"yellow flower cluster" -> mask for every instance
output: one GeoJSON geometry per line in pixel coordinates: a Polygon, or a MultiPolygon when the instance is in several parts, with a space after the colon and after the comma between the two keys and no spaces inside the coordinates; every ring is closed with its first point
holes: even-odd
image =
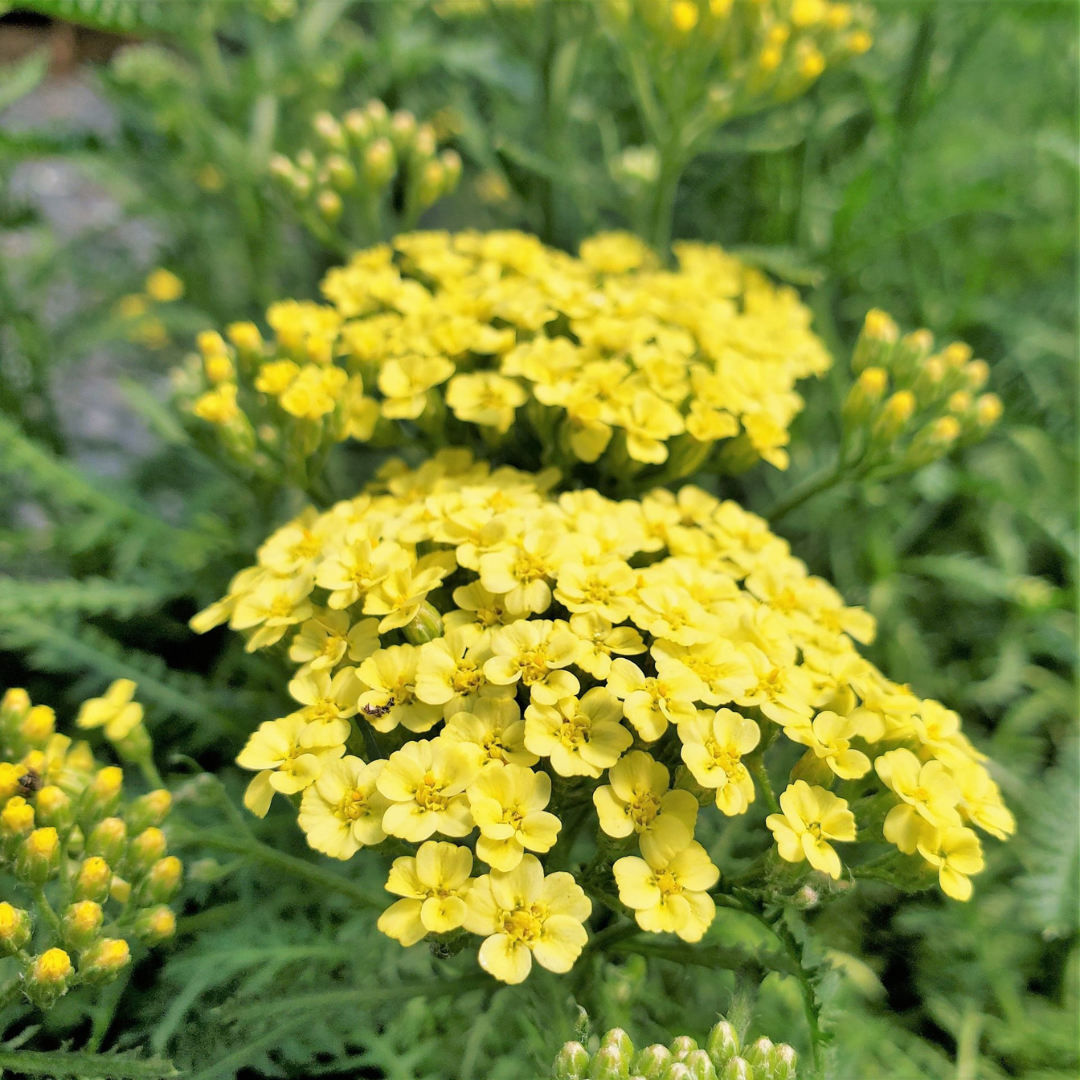
{"type": "MultiPolygon", "coordinates": [[[[23,992],[32,1003],[46,1009],[72,986],[109,981],[130,963],[130,941],[156,944],[174,935],[176,918],[167,904],[180,887],[181,861],[168,854],[163,826],[172,800],[166,789],[151,791],[132,801],[124,801],[122,768],[98,765],[88,745],[56,732],[53,709],[32,705],[24,689],[9,689],[0,701],[0,866],[28,891],[28,907],[18,907],[7,899],[0,903],[0,957],[13,958],[21,973],[23,992]]],[[[121,679],[103,697],[85,702],[76,721],[81,728],[102,727],[121,751],[140,756],[143,746],[142,709],[133,699],[134,684],[121,679]]]]}
{"type": "Polygon", "coordinates": [[[707,89],[703,109],[716,123],[777,101],[786,101],[804,92],[831,65],[867,51],[872,45],[867,11],[860,6],[823,0],[616,0],[606,0],[607,22],[615,38],[633,53],[641,55],[660,86],[666,81],[665,67],[693,62],[705,71],[698,81],[707,89]]]}
{"type": "Polygon", "coordinates": [[[164,323],[153,311],[155,305],[172,303],[181,299],[185,291],[183,282],[169,270],[160,267],[153,270],[144,281],[143,292],[128,294],[120,298],[115,305],[115,315],[126,324],[126,335],[129,340],[152,349],[164,348],[170,341],[168,331],[164,323]]]}
{"type": "Polygon", "coordinates": [[[787,465],[788,424],[803,405],[794,382],[827,369],[832,360],[809,327],[810,313],[795,294],[710,244],[676,243],[678,270],[659,269],[650,250],[630,234],[602,234],[583,242],[578,259],[548,247],[520,232],[460,233],[413,233],[356,255],[322,282],[329,305],[291,301],[274,304],[266,316],[275,336],[267,343],[253,324],[234,324],[223,337],[211,331],[199,336],[200,361],[180,383],[196,416],[220,427],[225,442],[279,472],[294,453],[306,457],[338,440],[352,438],[382,446],[419,438],[433,445],[460,445],[479,436],[490,446],[513,440],[517,461],[545,455],[545,464],[598,463],[599,475],[624,479],[648,466],[663,466],[664,479],[685,477],[701,465],[716,441],[731,439],[745,461],[762,457],[781,469],[787,465]]]}
{"type": "Polygon", "coordinates": [[[270,536],[224,597],[191,620],[199,633],[224,622],[247,635],[249,651],[280,645],[298,669],[288,688],[297,710],[260,726],[237,760],[255,773],[245,803],[261,816],[276,791],[299,801],[299,822],[313,848],[342,859],[391,836],[416,848],[395,862],[386,888],[401,898],[380,919],[380,929],[405,943],[462,929],[483,936],[479,962],[499,979],[521,981],[534,961],[554,971],[567,971],[585,943],[590,901],[570,872],[544,873],[547,853],[572,845],[581,808],[592,803],[621,902],[644,929],[699,940],[713,919],[718,869],[695,836],[700,807],[716,806],[716,824],[764,797],[780,858],[839,878],[844,869],[835,842],[886,841],[936,869],[948,894],[965,898],[983,859],[973,825],[1002,838],[1014,828],[994,782],[951,711],[889,681],[855,649],[874,635],[874,620],[805,568],[762,520],[693,486],[615,502],[589,489],[550,494],[552,476],[491,467],[462,450],[445,450],[415,471],[393,461],[367,491],[320,514],[309,510],[270,536]],[[771,746],[771,772],[792,768],[792,781],[776,803],[762,754],[771,746]],[[473,877],[476,860],[491,868],[473,877]]]}
{"type": "Polygon", "coordinates": [[[327,226],[334,226],[345,241],[374,240],[382,233],[378,206],[397,176],[400,180],[403,219],[413,223],[420,213],[456,187],[462,171],[461,157],[453,150],[438,151],[436,132],[432,124],[420,123],[407,109],[390,113],[382,101],[372,100],[363,107],[348,111],[339,119],[327,112],[317,113],[311,124],[317,145],[300,151],[293,159],[281,154],[272,155],[268,169],[296,205],[307,225],[321,239],[334,239],[327,226]]]}

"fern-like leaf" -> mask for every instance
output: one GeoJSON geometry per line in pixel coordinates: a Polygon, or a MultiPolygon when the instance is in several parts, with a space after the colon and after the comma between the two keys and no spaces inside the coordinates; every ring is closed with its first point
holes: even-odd
{"type": "Polygon", "coordinates": [[[108,33],[139,35],[174,34],[183,31],[183,11],[186,6],[171,0],[20,0],[20,7],[54,19],[70,22],[108,33]]]}
{"type": "Polygon", "coordinates": [[[109,613],[124,616],[152,607],[161,600],[161,593],[149,586],[120,584],[104,578],[94,577],[82,580],[66,579],[35,581],[19,581],[5,575],[0,575],[0,617],[51,613],[93,615],[109,613]]]}

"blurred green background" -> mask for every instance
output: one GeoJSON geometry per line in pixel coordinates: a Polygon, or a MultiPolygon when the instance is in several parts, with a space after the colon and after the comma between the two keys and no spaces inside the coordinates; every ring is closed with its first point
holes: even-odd
{"type": "MultiPolygon", "coordinates": [[[[1076,3],[900,1],[877,5],[875,48],[792,105],[722,130],[687,172],[677,198],[674,235],[719,241],[800,287],[838,364],[822,382],[807,386],[786,475],[760,465],[725,489],[758,512],[833,459],[850,347],[870,306],[973,347],[988,363],[1006,415],[987,441],[892,483],[838,486],[776,523],[802,558],[880,620],[871,657],[892,676],[960,711],[978,746],[992,756],[1020,829],[1010,845],[994,844],[970,905],[867,885],[813,914],[835,1078],[1067,1079],[1077,1076],[1080,831],[1076,690],[1078,11],[1076,3]]],[[[0,680],[59,708],[123,674],[139,681],[162,759],[180,779],[189,759],[226,775],[243,735],[275,708],[275,673],[220,634],[194,644],[184,624],[295,503],[295,493],[243,491],[191,442],[164,406],[168,374],[200,328],[258,314],[274,297],[316,297],[319,275],[336,259],[310,240],[265,180],[268,151],[298,145],[314,112],[380,98],[428,118],[452,106],[451,139],[466,162],[461,187],[424,219],[436,227],[525,227],[568,247],[599,227],[624,227],[606,139],[641,142],[603,42],[588,40],[589,10],[569,3],[454,22],[413,3],[195,4],[51,0],[28,6],[93,30],[16,12],[0,29],[0,467],[0,680]],[[149,349],[115,309],[157,264],[176,271],[188,296],[160,314],[166,337],[149,349]],[[537,52],[580,38],[557,132],[543,132],[537,52]],[[143,37],[171,44],[132,54],[130,43],[143,37]],[[206,165],[227,179],[215,190],[206,165]]],[[[538,977],[524,991],[478,989],[459,1000],[410,996],[410,980],[432,979],[433,963],[373,939],[370,917],[245,855],[218,851],[195,871],[177,944],[92,1006],[66,999],[37,1031],[16,1011],[0,1016],[7,1047],[148,1048],[196,1076],[518,1077],[533,1075],[578,1021],[562,982],[538,977]]],[[[731,990],[726,977],[628,960],[598,969],[589,1001],[597,1031],[619,1022],[645,1038],[706,1027],[731,990]]],[[[794,984],[772,974],[762,987],[754,1030],[804,1044],[794,984]]],[[[259,836],[304,855],[284,814],[268,818],[259,836]]],[[[194,781],[183,792],[193,818],[215,815],[215,792],[194,781]]],[[[742,948],[756,943],[737,922],[718,931],[742,948]]]]}

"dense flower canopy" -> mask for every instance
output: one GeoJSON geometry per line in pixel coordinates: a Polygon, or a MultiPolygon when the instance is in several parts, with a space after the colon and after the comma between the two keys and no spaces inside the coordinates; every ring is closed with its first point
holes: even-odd
{"type": "Polygon", "coordinates": [[[597,876],[545,871],[545,860],[567,830],[567,806],[593,804],[618,899],[644,929],[700,939],[713,919],[718,870],[695,834],[701,814],[740,816],[763,797],[779,859],[838,879],[873,858],[892,858],[936,872],[946,892],[964,900],[983,859],[974,826],[1002,838],[1014,827],[980,755],[963,735],[956,714],[891,682],[856,650],[874,635],[873,620],[805,567],[761,519],[694,486],[616,502],[587,489],[552,494],[553,475],[494,469],[461,450],[447,450],[415,470],[393,461],[364,493],[320,513],[310,509],[271,536],[222,599],[192,620],[200,632],[225,621],[247,635],[249,651],[285,643],[297,670],[289,686],[297,711],[261,725],[237,760],[256,773],[245,801],[263,815],[276,792],[300,799],[300,823],[313,847],[342,859],[389,836],[414,847],[416,856],[397,860],[387,888],[399,897],[379,926],[408,945],[428,933],[474,932],[484,937],[479,961],[498,978],[520,982],[533,962],[567,971],[583,946],[597,876]],[[791,774],[777,800],[770,778],[791,774]]]}
{"type": "Polygon", "coordinates": [[[178,380],[196,416],[219,427],[226,444],[265,466],[349,438],[384,446],[414,438],[433,446],[470,444],[479,434],[487,446],[523,439],[549,464],[597,463],[598,476],[613,476],[666,465],[671,477],[688,476],[717,441],[736,439],[745,464],[760,457],[784,469],[789,423],[802,407],[795,381],[827,371],[832,359],[809,328],[810,314],[793,289],[780,286],[714,245],[686,242],[673,245],[679,268],[664,270],[648,247],[630,234],[606,233],[583,242],[579,258],[547,247],[535,238],[518,232],[411,233],[354,255],[347,265],[331,270],[321,286],[329,304],[284,300],[266,312],[274,337],[268,343],[253,324],[233,324],[224,337],[210,331],[200,336],[201,361],[178,380]]]}

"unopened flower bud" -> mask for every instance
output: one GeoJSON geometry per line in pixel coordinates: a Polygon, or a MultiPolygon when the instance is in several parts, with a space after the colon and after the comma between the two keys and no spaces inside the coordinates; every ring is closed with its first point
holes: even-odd
{"type": "Polygon", "coordinates": [[[663,1044],[654,1044],[643,1049],[637,1054],[632,1063],[633,1075],[640,1076],[645,1080],[659,1080],[673,1060],[671,1053],[663,1044]]]}
{"type": "Polygon", "coordinates": [[[167,817],[172,805],[172,796],[167,789],[156,789],[133,801],[125,810],[125,820],[133,832],[140,833],[147,827],[160,827],[167,817]]]}
{"type": "Polygon", "coordinates": [[[131,884],[126,879],[114,874],[111,880],[109,890],[109,897],[120,904],[127,904],[131,895],[131,884]]]}
{"type": "Polygon", "coordinates": [[[691,1053],[698,1049],[698,1044],[692,1037],[685,1035],[677,1036],[669,1045],[673,1058],[677,1061],[682,1061],[691,1053]]]}
{"type": "Polygon", "coordinates": [[[174,897],[180,886],[182,878],[182,863],[174,856],[168,856],[159,860],[151,867],[144,885],[143,903],[166,903],[174,897]]]}
{"type": "Polygon", "coordinates": [[[126,850],[127,838],[127,826],[122,819],[115,817],[108,817],[95,824],[86,841],[86,854],[99,856],[111,865],[119,865],[126,850]]]}
{"type": "Polygon", "coordinates": [[[905,457],[907,464],[912,467],[920,467],[940,457],[954,444],[961,434],[961,424],[954,416],[948,415],[934,420],[917,433],[905,457]]]}
{"type": "Polygon", "coordinates": [[[137,877],[148,871],[150,867],[167,854],[167,842],[164,834],[158,827],[148,827],[130,841],[125,867],[126,872],[133,877],[137,877]]]}
{"type": "Polygon", "coordinates": [[[691,1080],[717,1080],[716,1070],[707,1052],[701,1049],[691,1052],[682,1062],[686,1067],[691,1080]]]}
{"type": "Polygon", "coordinates": [[[728,1020],[722,1019],[714,1026],[707,1037],[706,1048],[717,1070],[722,1070],[729,1060],[739,1054],[740,1042],[735,1028],[728,1020]]]}
{"type": "Polygon", "coordinates": [[[98,771],[83,793],[82,819],[85,823],[98,820],[112,813],[121,800],[123,777],[123,770],[116,766],[106,766],[98,771]]]}
{"type": "Polygon", "coordinates": [[[65,758],[65,770],[70,773],[74,773],[82,777],[88,777],[95,771],[96,763],[92,751],[88,743],[84,739],[74,743],[69,749],[65,758]]]}
{"type": "Polygon", "coordinates": [[[870,366],[886,366],[899,335],[899,329],[893,319],[886,313],[878,309],[872,309],[867,313],[862,330],[854,351],[852,361],[852,369],[857,374],[870,366]]]}
{"type": "Polygon", "coordinates": [[[416,158],[423,159],[434,156],[437,144],[435,134],[430,124],[420,124],[417,129],[413,142],[413,153],[416,158]]]}
{"type": "Polygon", "coordinates": [[[387,138],[381,137],[370,144],[365,151],[363,165],[365,179],[370,186],[377,191],[385,187],[392,177],[396,167],[396,160],[393,146],[387,138]]]}
{"type": "Polygon", "coordinates": [[[109,865],[101,856],[93,855],[84,860],[80,866],[75,879],[73,894],[77,900],[86,900],[102,903],[109,895],[113,874],[109,865]]]}
{"type": "Polygon", "coordinates": [[[23,779],[28,771],[24,765],[4,761],[0,763],[0,800],[6,800],[24,788],[23,779]]]}
{"type": "Polygon", "coordinates": [[[99,903],[87,899],[71,904],[64,912],[62,918],[63,940],[68,947],[77,951],[85,949],[96,937],[103,923],[103,910],[99,903]]]}
{"type": "Polygon", "coordinates": [[[261,356],[264,351],[264,343],[258,328],[253,322],[243,321],[229,324],[226,328],[226,333],[230,341],[242,356],[261,356]]]}
{"type": "Polygon", "coordinates": [[[23,990],[27,997],[40,1008],[49,1008],[66,992],[68,980],[73,972],[70,956],[61,948],[51,948],[32,960],[24,973],[23,990]]]}
{"type": "Polygon", "coordinates": [[[117,976],[130,962],[130,949],[126,940],[103,938],[81,955],[79,968],[81,976],[89,982],[108,982],[117,976]]]}
{"type": "Polygon", "coordinates": [[[797,1080],[797,1055],[794,1049],[789,1045],[782,1043],[774,1046],[772,1057],[772,1067],[771,1074],[768,1080],[797,1080]]]}
{"type": "Polygon", "coordinates": [[[909,391],[904,390],[894,393],[885,404],[883,409],[879,415],[874,428],[874,436],[881,441],[890,441],[900,433],[911,418],[915,410],[916,403],[914,395],[909,391]]]}
{"type": "Polygon", "coordinates": [[[321,112],[316,114],[312,121],[312,128],[315,133],[328,149],[337,150],[344,148],[345,144],[344,132],[339,122],[329,112],[321,112]]]}
{"type": "Polygon", "coordinates": [[[270,156],[267,165],[267,169],[272,178],[287,187],[291,187],[294,181],[294,164],[286,155],[275,153],[270,156]]]}
{"type": "Polygon", "coordinates": [[[26,801],[22,796],[14,796],[8,799],[0,815],[0,836],[6,841],[11,841],[29,834],[33,828],[35,818],[33,806],[26,801]]]}
{"type": "Polygon", "coordinates": [[[744,1058],[737,1056],[730,1059],[725,1066],[721,1076],[721,1080],[755,1080],[754,1070],[744,1058]]]}
{"type": "Polygon", "coordinates": [[[9,688],[0,699],[0,730],[11,732],[15,730],[31,708],[31,701],[26,691],[20,688],[9,688]]]}
{"type": "Polygon", "coordinates": [[[31,919],[29,913],[5,901],[0,903],[0,955],[7,956],[17,953],[29,943],[32,931],[31,919]]]}
{"type": "Polygon", "coordinates": [[[36,818],[39,824],[46,826],[52,826],[63,829],[71,823],[73,814],[71,798],[62,789],[55,785],[47,785],[38,792],[36,799],[36,818]]]}
{"type": "Polygon", "coordinates": [[[568,1042],[561,1048],[556,1057],[553,1068],[553,1075],[556,1080],[587,1080],[590,1061],[590,1056],[583,1045],[577,1042],[568,1042]]]}
{"type": "Polygon", "coordinates": [[[445,189],[445,175],[442,163],[438,160],[429,160],[424,165],[417,186],[417,200],[421,208],[428,208],[439,199],[445,189]]]}
{"type": "Polygon", "coordinates": [[[951,369],[962,369],[972,358],[972,348],[964,342],[954,342],[945,348],[941,354],[946,363],[951,369]]]}
{"type": "Polygon", "coordinates": [[[861,55],[869,50],[873,44],[873,38],[867,31],[860,29],[849,34],[845,40],[845,44],[848,51],[854,55],[861,55]]]}
{"type": "Polygon", "coordinates": [[[662,1074],[661,1080],[691,1080],[691,1074],[684,1062],[676,1061],[670,1064],[662,1074]]]}
{"type": "Polygon", "coordinates": [[[339,154],[329,155],[326,161],[327,176],[334,189],[340,192],[350,191],[356,185],[357,177],[356,170],[352,163],[345,157],[339,154]]]}
{"type": "Polygon", "coordinates": [[[743,1056],[754,1070],[756,1075],[759,1072],[763,1074],[767,1072],[771,1066],[772,1056],[774,1045],[771,1040],[763,1036],[757,1040],[746,1049],[743,1056]]]}
{"type": "Polygon", "coordinates": [[[955,416],[964,416],[969,413],[972,407],[973,401],[971,394],[966,390],[959,390],[950,395],[947,401],[947,407],[950,413],[955,416]]]}
{"type": "Polygon", "coordinates": [[[617,1049],[628,1066],[634,1055],[634,1047],[629,1035],[624,1029],[614,1028],[607,1031],[601,1039],[601,1047],[613,1047],[617,1049]]]}
{"type": "Polygon", "coordinates": [[[175,934],[176,926],[176,916],[170,908],[164,905],[159,906],[141,911],[135,921],[134,926],[134,934],[146,945],[155,945],[170,938],[175,934]]]}
{"type": "Polygon", "coordinates": [[[344,205],[340,196],[337,192],[327,188],[320,191],[316,199],[316,208],[321,218],[328,223],[332,224],[339,220],[344,210],[344,205]]]}
{"type": "Polygon", "coordinates": [[[934,340],[930,330],[920,329],[904,335],[893,351],[891,359],[891,369],[898,382],[902,384],[906,383],[928,357],[934,340]]]}
{"type": "Polygon", "coordinates": [[[417,129],[417,122],[415,116],[407,110],[399,110],[392,115],[390,126],[390,137],[396,150],[401,155],[415,136],[417,129]]]}
{"type": "Polygon", "coordinates": [[[406,638],[411,644],[418,646],[443,636],[443,623],[440,615],[430,602],[425,601],[420,607],[415,617],[402,629],[406,638]]]}
{"type": "Polygon", "coordinates": [[[370,117],[361,109],[352,109],[345,113],[341,120],[344,129],[355,144],[362,146],[371,137],[372,127],[370,117]]]}
{"type": "Polygon", "coordinates": [[[601,1047],[593,1056],[588,1074],[589,1080],[625,1080],[628,1076],[628,1063],[616,1046],[601,1047]]]}
{"type": "Polygon", "coordinates": [[[31,746],[37,748],[42,748],[55,732],[55,713],[51,707],[39,705],[32,707],[22,720],[19,726],[19,731],[25,741],[31,746]]]}
{"type": "Polygon", "coordinates": [[[462,174],[462,160],[459,154],[453,149],[446,149],[438,156],[443,167],[444,179],[444,193],[448,194],[456,188],[462,174]]]}
{"type": "Polygon", "coordinates": [[[883,398],[888,386],[888,373],[882,367],[868,367],[863,370],[851,387],[843,404],[842,413],[845,423],[852,427],[863,424],[883,398]]]}
{"type": "Polygon", "coordinates": [[[60,843],[57,831],[54,827],[36,828],[21,844],[18,853],[15,872],[17,877],[24,882],[41,886],[58,872],[60,859],[60,843]]]}
{"type": "Polygon", "coordinates": [[[363,107],[371,123],[376,130],[381,133],[387,128],[389,121],[389,112],[385,104],[380,100],[376,99],[372,99],[363,107]]]}
{"type": "Polygon", "coordinates": [[[979,397],[976,403],[976,420],[980,428],[986,429],[992,426],[999,420],[1003,413],[1003,405],[997,394],[989,393],[979,397]]]}
{"type": "Polygon", "coordinates": [[[990,372],[988,364],[984,360],[976,359],[963,366],[962,373],[965,384],[969,390],[975,391],[981,389],[988,381],[990,372]]]}

